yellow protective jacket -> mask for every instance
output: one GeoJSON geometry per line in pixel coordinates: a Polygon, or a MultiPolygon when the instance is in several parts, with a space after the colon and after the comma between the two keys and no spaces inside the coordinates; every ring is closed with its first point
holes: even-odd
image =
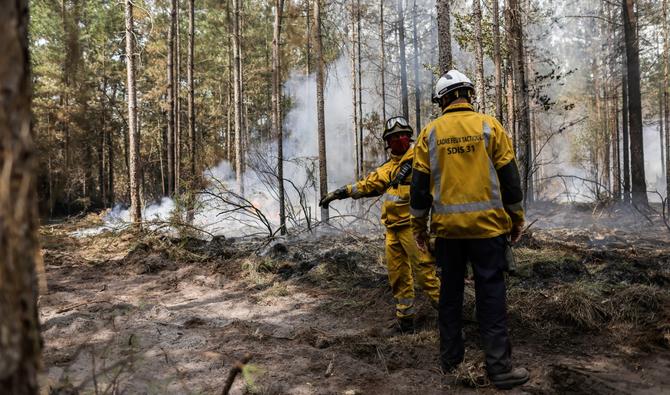
{"type": "Polygon", "coordinates": [[[392,155],[388,161],[373,171],[365,178],[355,183],[346,186],[348,196],[354,199],[383,195],[383,201],[381,219],[382,223],[388,228],[406,226],[410,224],[409,206],[410,190],[411,172],[401,180],[396,180],[402,165],[410,166],[413,159],[413,148],[411,148],[402,156],[392,155]],[[398,185],[391,185],[395,179],[398,185]]]}
{"type": "Polygon", "coordinates": [[[511,142],[501,124],[493,117],[475,112],[471,104],[455,104],[446,108],[441,116],[427,125],[419,135],[414,150],[411,208],[413,232],[417,233],[421,227],[425,228],[429,211],[431,215],[430,231],[436,236],[449,239],[490,238],[509,233],[513,224],[523,223],[524,216],[519,175],[511,142]]]}

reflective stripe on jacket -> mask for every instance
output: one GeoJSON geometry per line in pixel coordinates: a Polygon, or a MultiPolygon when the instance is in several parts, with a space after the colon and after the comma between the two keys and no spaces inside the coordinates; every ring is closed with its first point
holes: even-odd
{"type": "Polygon", "coordinates": [[[438,237],[454,239],[469,238],[489,238],[510,232],[512,225],[511,213],[515,218],[515,222],[523,221],[523,211],[518,204],[508,213],[504,207],[497,170],[515,160],[511,142],[500,123],[493,117],[475,112],[470,104],[457,104],[448,107],[441,116],[426,126],[419,136],[414,151],[414,171],[427,174],[429,178],[429,191],[424,191],[432,195],[432,208],[428,205],[424,208],[412,208],[412,215],[419,218],[427,216],[431,209],[431,232],[438,237]]]}
{"type": "Polygon", "coordinates": [[[385,163],[370,173],[366,178],[359,181],[354,184],[347,185],[347,190],[350,197],[356,199],[366,197],[382,195],[382,208],[381,221],[388,228],[403,226],[409,225],[409,200],[411,173],[407,176],[405,180],[396,186],[389,186],[396,176],[402,163],[413,160],[413,150],[411,147],[402,157],[394,155],[385,163]]]}

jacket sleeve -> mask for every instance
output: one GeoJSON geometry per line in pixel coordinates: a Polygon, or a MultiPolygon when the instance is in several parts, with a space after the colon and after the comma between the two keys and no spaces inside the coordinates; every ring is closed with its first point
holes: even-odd
{"type": "Polygon", "coordinates": [[[519,171],[514,155],[511,140],[500,123],[495,118],[491,118],[494,128],[492,135],[492,159],[494,163],[500,184],[503,206],[515,225],[523,224],[524,220],[523,195],[519,171]]]}
{"type": "Polygon", "coordinates": [[[432,202],[433,198],[430,192],[430,167],[429,158],[428,135],[427,129],[424,129],[419,136],[416,144],[414,148],[414,156],[412,178],[410,190],[410,214],[412,218],[427,218],[432,202]]]}
{"type": "Polygon", "coordinates": [[[347,185],[347,192],[351,198],[355,199],[378,196],[382,195],[390,183],[388,167],[388,163],[376,169],[367,175],[367,177],[353,184],[347,185]]]}

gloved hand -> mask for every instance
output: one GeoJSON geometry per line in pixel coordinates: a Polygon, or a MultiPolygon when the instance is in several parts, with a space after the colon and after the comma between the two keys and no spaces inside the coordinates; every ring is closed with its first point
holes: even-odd
{"type": "Polygon", "coordinates": [[[419,250],[424,253],[428,253],[429,251],[429,237],[427,231],[423,231],[418,233],[414,233],[414,238],[416,243],[419,250]]]}
{"type": "Polygon", "coordinates": [[[418,248],[421,252],[425,253],[429,252],[429,246],[428,223],[428,217],[416,217],[412,216],[410,219],[410,223],[412,230],[413,235],[418,248]]]}
{"type": "Polygon", "coordinates": [[[347,198],[348,194],[346,186],[338,189],[334,191],[329,193],[322,198],[319,203],[319,207],[320,206],[324,208],[327,208],[330,202],[337,200],[347,198]]]}
{"type": "Polygon", "coordinates": [[[512,244],[513,244],[517,243],[520,239],[523,233],[524,222],[519,222],[521,223],[514,224],[510,233],[510,240],[512,244]]]}

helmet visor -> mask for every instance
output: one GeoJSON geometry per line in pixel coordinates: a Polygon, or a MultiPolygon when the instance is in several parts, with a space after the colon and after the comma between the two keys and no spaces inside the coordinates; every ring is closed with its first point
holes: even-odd
{"type": "Polygon", "coordinates": [[[391,118],[386,121],[385,130],[389,130],[393,129],[396,125],[398,125],[402,127],[408,127],[410,126],[408,121],[405,117],[401,116],[397,116],[391,118]]]}

